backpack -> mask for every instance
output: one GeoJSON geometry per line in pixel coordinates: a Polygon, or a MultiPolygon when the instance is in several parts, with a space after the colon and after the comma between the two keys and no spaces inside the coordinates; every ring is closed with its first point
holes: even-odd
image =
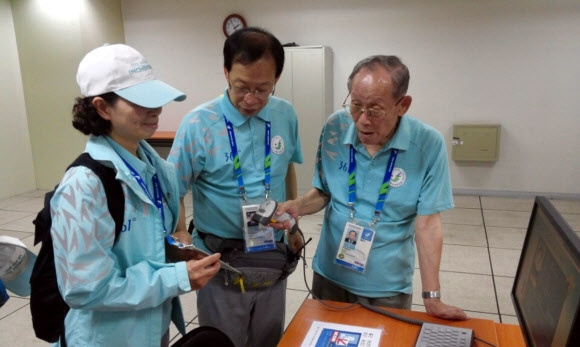
{"type": "MultiPolygon", "coordinates": [[[[44,206],[33,222],[35,229],[34,246],[41,242],[42,244],[32,271],[30,279],[31,288],[30,305],[33,327],[38,338],[48,342],[57,342],[61,337],[61,346],[66,346],[64,323],[69,307],[62,298],[58,286],[55,267],[52,237],[50,232],[51,224],[50,202],[58,185],[44,196],[44,206]]],[[[78,166],[84,166],[92,170],[100,179],[104,187],[107,199],[108,208],[115,223],[115,243],[117,241],[123,226],[125,197],[120,182],[115,179],[116,173],[114,169],[107,167],[93,159],[88,153],[82,153],[67,169],[78,166]]]]}

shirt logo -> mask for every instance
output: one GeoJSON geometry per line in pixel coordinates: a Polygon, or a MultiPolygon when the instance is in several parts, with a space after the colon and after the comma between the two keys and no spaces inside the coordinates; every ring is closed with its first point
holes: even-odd
{"type": "Polygon", "coordinates": [[[396,167],[393,170],[390,181],[390,186],[394,188],[402,186],[405,183],[406,179],[406,174],[404,170],[400,168],[396,167]]]}
{"type": "Polygon", "coordinates": [[[277,135],[272,138],[271,143],[272,152],[278,155],[282,154],[284,151],[284,142],[281,136],[277,135]]]}
{"type": "Polygon", "coordinates": [[[136,218],[134,216],[133,218],[127,219],[126,223],[124,223],[122,228],[121,230],[122,232],[126,232],[131,231],[131,227],[133,222],[136,222],[136,218]]]}

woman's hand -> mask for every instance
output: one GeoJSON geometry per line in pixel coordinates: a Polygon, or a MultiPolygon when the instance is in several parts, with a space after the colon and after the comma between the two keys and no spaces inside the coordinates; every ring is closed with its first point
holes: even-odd
{"type": "Polygon", "coordinates": [[[219,271],[220,267],[219,259],[221,255],[219,253],[215,253],[198,260],[190,260],[186,262],[188,274],[192,290],[196,290],[201,288],[207,284],[215,275],[219,271]]]}

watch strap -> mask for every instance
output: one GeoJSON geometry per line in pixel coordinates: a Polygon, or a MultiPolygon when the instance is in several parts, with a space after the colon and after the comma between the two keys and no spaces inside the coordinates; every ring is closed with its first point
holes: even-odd
{"type": "Polygon", "coordinates": [[[425,299],[436,298],[440,298],[441,296],[440,291],[426,291],[422,292],[422,298],[425,299]]]}

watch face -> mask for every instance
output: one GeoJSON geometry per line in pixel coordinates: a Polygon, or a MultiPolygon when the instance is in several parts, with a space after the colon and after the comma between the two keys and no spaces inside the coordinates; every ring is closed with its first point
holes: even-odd
{"type": "Polygon", "coordinates": [[[236,31],[245,27],[245,24],[241,18],[237,17],[232,17],[228,19],[227,20],[225,24],[225,31],[228,36],[230,35],[236,31]]]}

